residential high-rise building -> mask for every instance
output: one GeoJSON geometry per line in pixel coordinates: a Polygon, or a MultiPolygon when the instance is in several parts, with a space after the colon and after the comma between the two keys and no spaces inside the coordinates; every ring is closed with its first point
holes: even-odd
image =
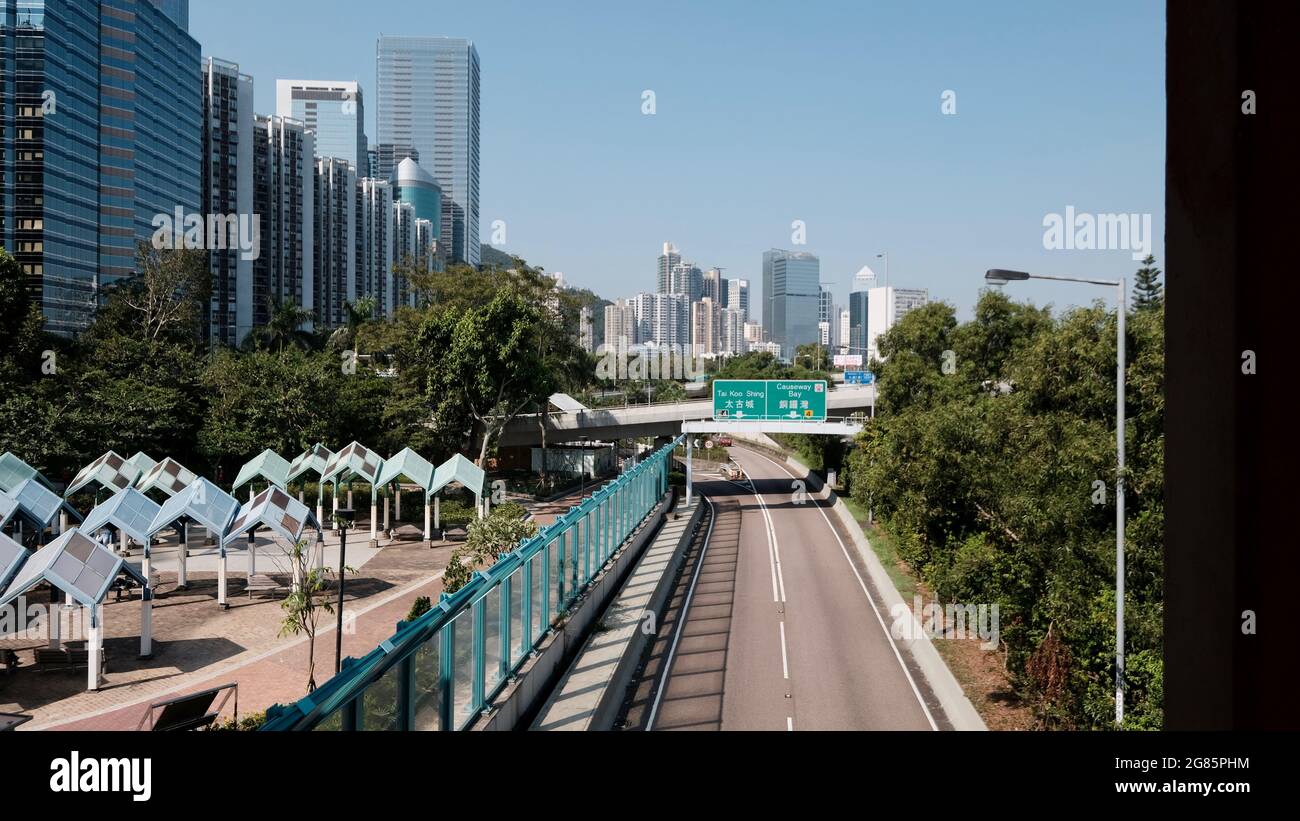
{"type": "MultiPolygon", "coordinates": [[[[253,78],[241,73],[236,63],[209,57],[202,64],[202,145],[205,158],[202,176],[202,212],[219,215],[247,215],[258,218],[259,244],[261,240],[262,225],[254,203],[254,164],[256,116],[253,111],[253,78]]],[[[228,242],[225,249],[209,248],[207,254],[212,279],[209,318],[209,339],[214,344],[237,346],[254,324],[253,258],[228,242]]]]}
{"type": "Polygon", "coordinates": [[[374,300],[374,316],[390,316],[393,308],[388,287],[393,265],[393,246],[394,218],[392,188],[387,181],[370,178],[359,179],[356,189],[356,300],[370,298],[374,300]]]}
{"type": "Polygon", "coordinates": [[[725,305],[729,296],[728,291],[728,280],[722,276],[722,269],[712,268],[703,273],[701,294],[710,298],[721,307],[725,305]]]}
{"type": "Polygon", "coordinates": [[[106,287],[135,273],[137,242],[148,242],[161,227],[154,217],[173,218],[178,207],[186,215],[202,213],[202,105],[199,44],[187,32],[188,8],[184,0],[129,3],[91,3],[80,0],[0,0],[0,243],[17,259],[49,331],[69,335],[87,327],[106,287]]]}
{"type": "Polygon", "coordinates": [[[620,350],[638,342],[637,329],[636,306],[630,301],[623,299],[617,299],[613,304],[605,306],[604,313],[604,345],[620,350]]]}
{"type": "Polygon", "coordinates": [[[276,112],[278,116],[303,122],[307,129],[314,131],[317,156],[345,159],[355,167],[368,170],[369,156],[367,140],[364,128],[365,122],[363,91],[358,83],[352,81],[299,80],[278,79],[276,83],[277,101],[276,112]]]}
{"type": "Polygon", "coordinates": [[[846,349],[850,348],[851,330],[851,313],[849,309],[843,308],[838,308],[838,331],[836,345],[842,352],[851,353],[853,352],[846,349]]]}
{"type": "Polygon", "coordinates": [[[691,352],[696,355],[721,353],[721,326],[722,322],[721,305],[711,297],[705,296],[690,304],[691,352]]]}
{"type": "Polygon", "coordinates": [[[928,289],[901,289],[890,286],[873,288],[868,291],[867,332],[867,356],[879,359],[880,355],[878,346],[880,337],[891,328],[909,312],[928,303],[928,289]]]}
{"type": "Polygon", "coordinates": [[[433,175],[444,196],[442,239],[450,259],[474,265],[479,264],[479,57],[471,40],[445,37],[416,37],[380,35],[377,44],[377,109],[378,143],[416,148],[423,166],[433,175]]]}
{"type": "Polygon", "coordinates": [[[581,306],[579,317],[579,337],[580,345],[584,351],[590,353],[594,351],[594,331],[593,312],[591,306],[581,306]]]}
{"type": "Polygon", "coordinates": [[[661,294],[642,293],[635,298],[638,344],[652,343],[659,346],[672,345],[684,352],[690,344],[690,301],[686,295],[673,293],[661,294]]]}
{"type": "Polygon", "coordinates": [[[749,291],[749,281],[745,279],[733,279],[727,281],[728,286],[726,304],[729,309],[735,309],[741,312],[743,319],[746,323],[750,319],[749,308],[750,304],[749,291]]]}
{"type": "Polygon", "coordinates": [[[254,327],[269,324],[274,304],[294,305],[310,311],[314,309],[314,135],[302,122],[277,116],[256,116],[254,125],[253,176],[253,207],[260,223],[260,248],[252,268],[252,325],[237,327],[240,341],[254,327]]]}
{"type": "Polygon", "coordinates": [[[746,324],[740,309],[730,308],[722,309],[721,318],[720,352],[725,355],[732,355],[741,353],[746,350],[745,341],[745,328],[746,324]]]}
{"type": "Polygon", "coordinates": [[[704,287],[703,271],[692,262],[681,262],[673,266],[669,279],[668,293],[681,294],[686,295],[691,303],[697,301],[703,296],[704,287]]]}
{"type": "Polygon", "coordinates": [[[787,358],[792,358],[800,345],[816,343],[819,338],[818,324],[821,298],[819,257],[807,252],[795,252],[773,249],[763,253],[764,297],[764,326],[770,340],[780,345],[787,358]]]}
{"type": "Polygon", "coordinates": [[[671,278],[673,269],[682,261],[677,248],[670,242],[663,242],[662,254],[658,257],[656,293],[669,293],[671,289],[671,278]]]}
{"type": "Polygon", "coordinates": [[[743,327],[744,339],[745,343],[764,342],[764,329],[760,323],[746,321],[743,327]]]}
{"type": "Polygon", "coordinates": [[[416,307],[416,293],[407,271],[433,271],[435,246],[433,224],[430,220],[421,218],[412,202],[395,200],[392,205],[393,215],[393,267],[387,285],[387,300],[394,310],[399,306],[416,307]]]}
{"type": "Polygon", "coordinates": [[[357,300],[356,260],[356,218],[358,177],[355,168],[345,160],[323,157],[315,160],[313,220],[313,310],[318,322],[327,327],[337,327],[346,323],[346,304],[357,300]]]}

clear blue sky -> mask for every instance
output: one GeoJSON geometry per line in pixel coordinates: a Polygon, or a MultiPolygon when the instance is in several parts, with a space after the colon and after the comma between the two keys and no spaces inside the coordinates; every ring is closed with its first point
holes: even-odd
{"type": "MultiPolygon", "coordinates": [[[[892,285],[928,288],[968,317],[987,267],[1129,278],[1137,266],[1129,251],[1045,251],[1042,221],[1049,212],[1150,213],[1158,266],[1164,268],[1164,3],[1149,0],[1089,3],[743,2],[515,2],[427,3],[392,0],[192,0],[191,29],[206,54],[235,61],[255,79],[257,111],[273,114],[275,78],[357,79],[367,96],[368,134],[375,139],[375,38],[382,33],[472,38],[481,57],[481,236],[488,242],[493,220],[507,221],[507,249],[609,299],[652,289],[661,242],[673,240],[688,260],[760,283],[761,251],[791,245],[791,221],[807,224],[807,249],[821,256],[823,277],[843,303],[855,271],[889,250],[892,285]],[[940,113],[944,90],[956,92],[956,116],[940,113]],[[656,92],[657,114],[641,114],[641,94],[656,92]]],[[[1030,283],[1013,286],[1015,296],[1063,307],[1105,295],[1085,286],[1030,283]]]]}

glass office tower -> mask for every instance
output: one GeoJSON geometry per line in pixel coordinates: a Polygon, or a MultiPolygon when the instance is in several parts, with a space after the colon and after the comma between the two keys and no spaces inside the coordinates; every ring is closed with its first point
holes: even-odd
{"type": "Polygon", "coordinates": [[[477,265],[480,259],[479,236],[479,58],[473,42],[459,38],[380,36],[377,45],[377,143],[412,147],[418,152],[420,165],[431,173],[443,193],[441,240],[451,260],[477,265]]]}
{"type": "Polygon", "coordinates": [[[17,258],[44,313],[47,330],[71,335],[88,326],[105,288],[135,272],[136,244],[154,235],[154,215],[201,210],[201,143],[200,48],[179,23],[188,7],[182,2],[166,2],[167,12],[154,0],[0,0],[0,243],[17,258]]]}
{"type": "Polygon", "coordinates": [[[277,116],[303,122],[307,129],[315,132],[316,156],[344,159],[355,168],[369,172],[369,158],[368,143],[364,128],[365,113],[363,91],[358,83],[349,81],[294,80],[278,79],[277,84],[277,116]]]}
{"type": "Polygon", "coordinates": [[[820,276],[820,259],[811,253],[773,249],[763,253],[764,299],[764,325],[771,341],[781,345],[782,358],[792,362],[799,345],[814,344],[819,340],[820,276]]]}

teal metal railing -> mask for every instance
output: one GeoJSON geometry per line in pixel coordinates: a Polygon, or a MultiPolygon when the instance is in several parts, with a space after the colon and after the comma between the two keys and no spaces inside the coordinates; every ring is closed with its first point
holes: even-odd
{"type": "Polygon", "coordinates": [[[667,490],[672,453],[682,439],[677,438],[583,500],[453,594],[443,594],[432,610],[411,623],[399,623],[396,633],[360,659],[345,659],[340,673],[294,705],[272,707],[263,730],[461,730],[471,723],[531,654],[559,615],[563,614],[652,511],[667,490]]]}

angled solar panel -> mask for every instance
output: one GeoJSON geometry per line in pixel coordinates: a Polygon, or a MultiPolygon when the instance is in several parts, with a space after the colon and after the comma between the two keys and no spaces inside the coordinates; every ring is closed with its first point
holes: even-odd
{"type": "Polygon", "coordinates": [[[237,488],[259,477],[271,483],[282,487],[287,483],[291,464],[272,450],[268,449],[242,466],[232,487],[237,488]]]}
{"type": "Polygon", "coordinates": [[[375,485],[384,461],[374,452],[354,441],[332,458],[322,474],[322,481],[346,481],[349,476],[356,475],[375,485]]]}
{"type": "Polygon", "coordinates": [[[18,571],[26,560],[29,554],[27,550],[7,535],[0,533],[0,594],[6,589],[10,581],[18,571]]]}
{"type": "Polygon", "coordinates": [[[269,527],[288,542],[296,542],[309,525],[320,527],[315,517],[308,507],[275,486],[265,490],[241,509],[223,541],[223,545],[234,543],[251,529],[261,526],[269,527]]]}
{"type": "Polygon", "coordinates": [[[6,495],[17,503],[19,510],[31,520],[43,526],[49,526],[55,519],[61,509],[66,509],[80,521],[81,516],[65,504],[63,499],[33,478],[24,481],[6,495]]]}
{"type": "Polygon", "coordinates": [[[332,459],[334,454],[322,444],[318,443],[295,458],[290,466],[286,480],[290,482],[309,471],[315,472],[318,476],[323,474],[332,459]]]}
{"type": "Polygon", "coordinates": [[[145,545],[149,545],[150,526],[161,509],[159,505],[133,488],[127,488],[118,492],[92,510],[83,521],[80,527],[81,532],[92,535],[106,526],[112,525],[123,530],[134,540],[145,545]]]}
{"type": "Polygon", "coordinates": [[[129,461],[138,471],[138,475],[142,475],[150,471],[156,465],[156,461],[142,451],[135,453],[129,461]]]}
{"type": "Polygon", "coordinates": [[[170,496],[174,496],[182,490],[191,485],[198,477],[192,472],[169,457],[158,463],[138,480],[137,489],[142,493],[146,493],[152,489],[158,489],[170,496]]]}
{"type": "Polygon", "coordinates": [[[199,478],[164,503],[149,526],[149,535],[153,535],[170,526],[182,518],[189,518],[198,522],[219,538],[225,534],[227,527],[240,508],[237,500],[206,479],[199,478]]]}
{"type": "Polygon", "coordinates": [[[69,485],[64,495],[67,498],[89,485],[96,482],[101,486],[114,492],[130,487],[139,478],[140,472],[136,466],[113,451],[109,451],[81,470],[69,485]]]}
{"type": "Polygon", "coordinates": [[[7,604],[41,582],[48,582],[69,595],[79,604],[90,607],[101,604],[118,573],[125,572],[145,584],[143,577],[122,559],[74,528],[39,550],[22,567],[0,597],[0,606],[7,604]]]}
{"type": "Polygon", "coordinates": [[[402,477],[409,479],[427,491],[431,487],[435,471],[434,466],[410,448],[406,448],[384,462],[378,481],[380,485],[385,485],[402,477]]]}
{"type": "Polygon", "coordinates": [[[6,493],[0,493],[0,527],[6,526],[19,511],[18,503],[6,493]]]}
{"type": "Polygon", "coordinates": [[[36,477],[38,474],[36,470],[19,458],[7,450],[0,458],[0,492],[10,492],[24,481],[36,477]]]}

